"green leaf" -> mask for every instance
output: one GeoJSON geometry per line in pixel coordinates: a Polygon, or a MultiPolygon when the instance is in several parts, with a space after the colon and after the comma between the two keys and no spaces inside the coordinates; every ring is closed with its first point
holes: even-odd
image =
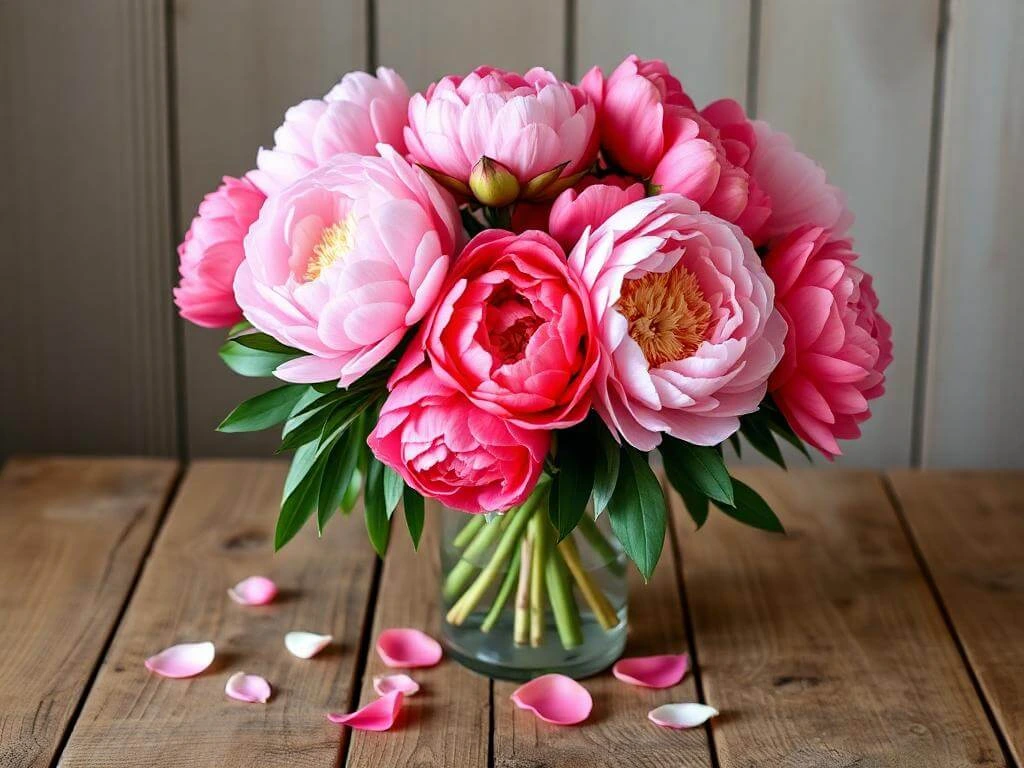
{"type": "Polygon", "coordinates": [[[557,461],[559,470],[554,477],[549,499],[549,517],[558,534],[558,541],[562,540],[572,532],[585,512],[594,487],[595,461],[593,440],[587,429],[574,428],[559,433],[557,461]]]}
{"type": "Polygon", "coordinates": [[[615,487],[619,472],[620,458],[620,447],[610,432],[600,420],[595,417],[591,432],[598,444],[595,459],[595,466],[593,496],[595,518],[600,516],[607,507],[615,487]]]}
{"type": "Polygon", "coordinates": [[[725,514],[747,525],[766,531],[784,533],[784,529],[781,523],[769,505],[755,490],[738,480],[733,479],[736,503],[731,505],[716,504],[725,514]]]}
{"type": "Polygon", "coordinates": [[[275,551],[279,550],[293,538],[315,511],[325,465],[325,461],[314,461],[310,466],[307,452],[297,452],[285,484],[286,494],[279,515],[275,532],[275,551]]]}
{"type": "Polygon", "coordinates": [[[250,349],[269,353],[290,355],[294,357],[301,356],[307,354],[303,351],[283,344],[267,334],[258,332],[238,335],[232,338],[233,342],[242,346],[250,349]]]}
{"type": "Polygon", "coordinates": [[[232,339],[243,334],[248,332],[253,328],[252,324],[245,320],[238,322],[230,328],[227,335],[229,339],[232,339]]]}
{"type": "Polygon", "coordinates": [[[741,417],[741,433],[756,450],[782,468],[786,468],[785,460],[772,432],[768,418],[759,412],[741,417]]]}
{"type": "Polygon", "coordinates": [[[383,475],[384,500],[387,517],[391,518],[399,502],[402,498],[404,486],[404,481],[400,475],[393,469],[389,466],[385,465],[383,475]]]}
{"type": "Polygon", "coordinates": [[[715,447],[696,446],[684,441],[673,438],[666,435],[658,448],[664,459],[666,473],[674,486],[678,487],[677,480],[688,483],[712,499],[727,504],[733,504],[734,498],[731,479],[720,453],[715,447]]]}
{"type": "Polygon", "coordinates": [[[364,496],[364,504],[365,524],[372,545],[379,556],[383,558],[387,550],[390,534],[390,519],[387,513],[384,486],[384,465],[374,458],[370,458],[368,468],[364,496]]]}
{"type": "Polygon", "coordinates": [[[460,210],[463,225],[468,234],[471,238],[485,229],[485,226],[470,213],[467,209],[464,208],[460,210]]]}
{"type": "Polygon", "coordinates": [[[363,478],[363,474],[357,467],[353,473],[350,483],[342,499],[341,504],[342,512],[346,515],[350,514],[358,501],[362,488],[363,478]]]}
{"type": "Polygon", "coordinates": [[[731,445],[735,453],[737,458],[742,458],[742,447],[741,442],[737,434],[733,433],[728,438],[731,445]]]}
{"type": "Polygon", "coordinates": [[[662,489],[649,465],[647,455],[628,445],[623,445],[617,483],[608,508],[612,529],[621,542],[626,553],[634,562],[646,580],[650,579],[659,558],[664,543],[666,524],[666,506],[662,489]]]}
{"type": "Polygon", "coordinates": [[[425,521],[425,505],[423,496],[408,486],[404,486],[403,497],[403,505],[406,524],[415,549],[418,549],[425,521]]]}
{"type": "Polygon", "coordinates": [[[812,461],[812,457],[803,441],[796,435],[779,409],[769,395],[761,405],[757,413],[762,414],[773,432],[802,453],[808,461],[812,461]]]}
{"type": "Polygon", "coordinates": [[[269,377],[277,367],[303,354],[278,354],[265,352],[248,348],[230,339],[222,345],[219,351],[220,357],[231,370],[243,376],[252,377],[269,377]]]}
{"type": "Polygon", "coordinates": [[[277,453],[282,453],[296,449],[300,446],[319,440],[324,433],[326,424],[333,412],[333,408],[329,407],[321,410],[290,418],[286,424],[283,432],[281,445],[277,448],[277,453]]]}
{"type": "Polygon", "coordinates": [[[238,406],[222,421],[217,430],[223,432],[245,432],[262,430],[276,425],[285,420],[308,389],[306,384],[292,384],[279,387],[246,400],[238,406]]]}
{"type": "Polygon", "coordinates": [[[321,532],[328,521],[341,506],[345,495],[351,485],[358,461],[360,445],[359,430],[354,430],[332,448],[327,458],[319,492],[317,514],[318,532],[321,532]]]}

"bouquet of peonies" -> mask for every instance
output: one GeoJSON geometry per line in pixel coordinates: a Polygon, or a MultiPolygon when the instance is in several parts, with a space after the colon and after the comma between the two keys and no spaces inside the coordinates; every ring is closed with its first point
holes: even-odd
{"type": "MultiPolygon", "coordinates": [[[[281,451],[294,451],[275,537],[280,548],[312,517],[321,529],[338,509],[348,513],[362,494],[369,538],[383,554],[399,501],[414,542],[424,524],[424,496],[466,513],[504,513],[500,527],[470,519],[461,544],[486,531],[511,572],[527,535],[550,536],[545,556],[563,561],[548,578],[577,575],[572,548],[557,545],[578,527],[597,548],[607,545],[593,519],[605,513],[626,554],[648,578],[663,547],[667,507],[649,459],[654,450],[699,527],[711,505],[745,524],[780,531],[778,518],[755,490],[730,477],[722,458],[725,441],[739,454],[742,439],[782,466],[779,438],[807,454],[807,444],[829,457],[841,453],[837,440],[856,438],[892,359],[891,328],[879,313],[870,277],[858,266],[843,196],[790,140],[727,99],[698,109],[663,62],[629,57],[607,77],[596,67],[574,86],[539,68],[521,75],[489,67],[442,79],[413,96],[393,70],[348,74],[324,96],[289,108],[271,149],[259,149],[255,169],[208,194],[179,249],[181,281],[174,295],[182,316],[204,327],[232,327],[219,354],[236,373],[288,382],[239,405],[218,428],[229,433],[283,426],[281,451]]],[[[460,622],[501,575],[499,570],[448,574],[449,621],[460,622]]],[[[601,594],[587,594],[585,573],[578,584],[599,615],[601,594]]]]}

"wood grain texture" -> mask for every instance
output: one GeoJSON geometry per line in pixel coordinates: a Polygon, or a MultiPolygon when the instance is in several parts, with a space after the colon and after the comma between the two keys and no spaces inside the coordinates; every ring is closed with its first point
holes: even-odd
{"type": "Polygon", "coordinates": [[[566,36],[565,3],[546,0],[521,0],[511,3],[500,0],[435,0],[429,3],[404,0],[377,0],[377,48],[379,64],[397,69],[413,90],[419,90],[447,74],[462,74],[478,66],[488,65],[521,71],[537,66],[544,67],[559,75],[564,74],[566,36]]]}
{"type": "Polygon", "coordinates": [[[579,0],[576,4],[576,53],[574,67],[576,77],[582,76],[594,65],[601,65],[606,75],[631,52],[645,58],[662,58],[682,81],[684,87],[699,105],[727,97],[745,103],[747,90],[748,48],[750,24],[750,0],[650,0],[641,3],[624,3],[613,0],[579,0]]]}
{"type": "MultiPolygon", "coordinates": [[[[436,768],[485,768],[488,764],[488,747],[490,724],[490,685],[489,680],[462,667],[452,660],[445,660],[437,667],[411,671],[422,687],[415,696],[407,698],[396,727],[385,734],[353,730],[347,766],[351,768],[381,768],[385,766],[418,766],[436,768]]],[[[428,506],[426,523],[418,553],[414,553],[400,510],[395,513],[391,544],[382,575],[359,707],[377,698],[372,686],[373,676],[395,672],[383,664],[373,645],[382,630],[397,627],[421,628],[436,638],[440,636],[439,566],[440,510],[428,506]]]]}
{"type": "MultiPolygon", "coordinates": [[[[347,71],[367,68],[366,0],[290,0],[282,3],[247,0],[174,0],[176,78],[181,227],[186,228],[204,194],[216,188],[224,174],[239,176],[253,167],[258,147],[273,145],[273,131],[281,124],[286,108],[307,98],[319,98],[347,71]]],[[[224,334],[185,324],[185,362],[189,452],[193,456],[268,455],[279,443],[278,433],[221,434],[214,431],[219,422],[237,403],[274,385],[267,380],[242,378],[229,370],[216,355],[224,334]]]]}
{"type": "Polygon", "coordinates": [[[1024,407],[1020,395],[1020,371],[1024,369],[1024,344],[1020,343],[1019,321],[1022,302],[1018,288],[1024,283],[1024,266],[1019,245],[1024,235],[1024,218],[1020,214],[1021,179],[1024,175],[1024,5],[1017,0],[955,0],[951,3],[936,225],[936,242],[924,408],[922,458],[925,466],[945,467],[1024,468],[1024,407]]]}
{"type": "Polygon", "coordinates": [[[6,0],[0,3],[0,146],[4,147],[3,180],[0,184],[0,324],[4,329],[5,372],[0,390],[0,453],[58,451],[72,453],[175,455],[177,448],[172,326],[170,209],[164,3],[160,0],[111,0],[101,3],[69,3],[50,0],[6,0]]]}
{"type": "Polygon", "coordinates": [[[1024,765],[1024,560],[1020,555],[1024,538],[1024,472],[920,472],[903,471],[890,474],[890,481],[897,501],[986,698],[1017,764],[1024,765]]]}
{"type": "Polygon", "coordinates": [[[855,765],[867,768],[959,768],[1004,766],[999,746],[957,650],[917,564],[878,475],[862,472],[745,470],[737,475],[759,491],[780,515],[789,535],[771,535],[743,526],[714,511],[706,526],[695,534],[680,508],[674,509],[677,526],[688,531],[681,537],[685,580],[707,702],[723,713],[711,726],[721,768],[774,765],[790,768],[836,768],[855,765]]]}
{"type": "Polygon", "coordinates": [[[7,768],[48,767],[51,762],[111,634],[150,543],[177,472],[176,463],[167,460],[125,459],[11,459],[0,474],[0,657],[0,764],[7,768]]]}
{"type": "Polygon", "coordinates": [[[283,463],[210,461],[192,464],[148,561],[138,587],[62,757],[62,768],[150,767],[316,766],[336,765],[345,736],[324,717],[328,711],[346,708],[350,698],[374,569],[374,556],[363,535],[361,514],[330,521],[320,541],[311,525],[277,555],[272,553],[273,530],[285,472],[283,463]],[[148,673],[142,661],[171,643],[212,640],[217,648],[217,661],[207,672],[189,680],[170,680],[148,673]],[[226,594],[227,588],[253,573],[274,578],[283,592],[271,605],[250,609],[234,604],[226,594]],[[226,698],[223,687],[230,673],[241,670],[265,676],[275,692],[267,705],[246,704],[226,698]],[[299,629],[334,635],[335,645],[308,662],[291,657],[282,644],[286,632],[299,629]]]}
{"type": "Polygon", "coordinates": [[[909,465],[924,241],[933,84],[940,0],[857,0],[773,0],[762,4],[757,114],[793,137],[799,149],[826,167],[831,182],[844,189],[857,220],[852,229],[864,268],[873,274],[883,313],[893,324],[896,359],[888,370],[887,395],[873,404],[874,417],[864,425],[864,438],[845,447],[845,464],[882,467],[909,465]]]}
{"type": "MultiPolygon", "coordinates": [[[[531,713],[516,708],[509,698],[518,684],[496,681],[494,687],[495,730],[494,737],[494,768],[521,768],[557,765],[561,768],[622,768],[698,768],[712,765],[706,730],[674,731],[657,727],[647,720],[647,712],[664,703],[698,700],[694,677],[690,672],[679,685],[661,690],[638,688],[618,681],[607,671],[583,682],[594,698],[594,710],[589,720],[578,728],[564,728],[543,723],[531,713]]],[[[625,656],[637,656],[685,652],[688,645],[672,544],[667,542],[651,582],[645,585],[635,567],[629,566],[630,594],[630,628],[625,656]]]]}

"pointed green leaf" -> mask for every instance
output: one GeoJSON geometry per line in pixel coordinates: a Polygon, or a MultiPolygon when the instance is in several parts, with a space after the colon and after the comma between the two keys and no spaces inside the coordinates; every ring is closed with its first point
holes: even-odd
{"type": "Polygon", "coordinates": [[[612,529],[621,542],[626,553],[634,562],[646,580],[650,579],[661,553],[664,542],[666,525],[666,509],[664,496],[660,485],[649,465],[647,455],[628,445],[623,445],[617,484],[608,507],[612,529]]]}
{"type": "Polygon", "coordinates": [[[404,481],[396,471],[385,464],[383,482],[385,507],[388,519],[391,518],[402,497],[404,485],[404,481]]]}
{"type": "Polygon", "coordinates": [[[584,515],[594,487],[595,459],[593,440],[588,429],[574,428],[559,433],[557,463],[559,470],[554,477],[549,499],[548,513],[551,521],[558,534],[558,542],[569,535],[584,515]]]}
{"type": "Polygon", "coordinates": [[[245,401],[235,408],[222,422],[217,429],[222,432],[245,432],[266,429],[282,422],[289,416],[296,404],[308,389],[306,384],[292,384],[276,388],[245,401]]]}
{"type": "Polygon", "coordinates": [[[771,429],[767,417],[758,412],[741,417],[741,433],[756,450],[782,468],[786,468],[785,460],[771,429]]]}
{"type": "Polygon", "coordinates": [[[318,532],[322,531],[327,522],[340,507],[353,478],[359,456],[359,436],[354,431],[340,440],[331,450],[326,460],[318,498],[317,518],[318,532]]]}
{"type": "Polygon", "coordinates": [[[620,447],[610,432],[601,421],[597,420],[592,429],[592,433],[597,441],[598,446],[595,458],[595,470],[593,496],[595,518],[600,516],[607,507],[614,490],[618,476],[621,452],[620,447]]]}
{"type": "Polygon", "coordinates": [[[678,488],[680,482],[688,483],[713,500],[732,505],[734,499],[732,482],[720,453],[715,447],[696,446],[684,441],[673,438],[666,435],[658,449],[663,456],[666,473],[674,486],[678,488]]]}
{"type": "Polygon", "coordinates": [[[307,353],[303,351],[283,344],[267,334],[259,332],[240,334],[232,338],[233,342],[250,349],[265,352],[277,354],[284,354],[294,356],[301,356],[307,353]]]}
{"type": "Polygon", "coordinates": [[[362,490],[363,478],[363,474],[357,467],[353,473],[350,483],[341,501],[341,510],[346,515],[351,513],[359,499],[362,490]]]}
{"type": "Polygon", "coordinates": [[[390,520],[386,507],[384,480],[384,465],[377,460],[371,457],[369,461],[364,496],[364,504],[365,524],[372,545],[379,556],[383,558],[387,550],[390,534],[390,520]]]}
{"type": "Polygon", "coordinates": [[[715,503],[725,514],[747,525],[767,531],[785,533],[784,529],[780,521],[766,501],[752,488],[738,480],[733,479],[736,502],[734,506],[715,503]]]}
{"type": "Polygon", "coordinates": [[[732,449],[735,453],[737,458],[742,458],[742,445],[738,435],[734,433],[728,437],[732,449]]]}
{"type": "Polygon", "coordinates": [[[308,465],[310,451],[299,451],[295,457],[285,485],[285,496],[279,515],[275,532],[275,551],[279,550],[295,536],[316,509],[318,496],[325,462],[316,461],[308,465]]]}
{"type": "Polygon", "coordinates": [[[403,497],[403,505],[406,524],[415,549],[418,549],[425,521],[425,505],[423,496],[408,486],[404,486],[403,497]]]}
{"type": "Polygon", "coordinates": [[[222,345],[219,351],[219,355],[224,363],[234,372],[247,377],[270,377],[280,365],[303,354],[278,354],[265,352],[248,348],[230,339],[222,345]]]}

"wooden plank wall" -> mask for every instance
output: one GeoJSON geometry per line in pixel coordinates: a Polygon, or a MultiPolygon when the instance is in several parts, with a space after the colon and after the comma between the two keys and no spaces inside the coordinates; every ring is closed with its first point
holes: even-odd
{"type": "Polygon", "coordinates": [[[220,436],[212,430],[222,415],[261,385],[230,375],[215,356],[220,334],[185,326],[176,332],[169,300],[175,245],[203,194],[227,174],[245,173],[291,103],[324,93],[346,70],[386,64],[399,70],[413,88],[482,62],[515,69],[541,64],[564,76],[579,77],[594,63],[611,68],[628,52],[667,59],[699,102],[729,95],[790,134],[846,189],[858,218],[853,231],[895,330],[896,353],[887,394],[842,463],[866,466],[1024,466],[1024,411],[1018,394],[1024,347],[1014,335],[1024,266],[1016,246],[1022,233],[1016,195],[1024,169],[1024,6],[1017,0],[657,0],[628,4],[614,0],[418,1],[406,0],[119,0],[91,5],[42,0],[1,0],[0,5],[0,146],[7,148],[6,180],[0,189],[0,309],[7,369],[0,401],[0,456],[17,451],[118,452],[192,455],[267,455],[274,436],[220,436]]]}

